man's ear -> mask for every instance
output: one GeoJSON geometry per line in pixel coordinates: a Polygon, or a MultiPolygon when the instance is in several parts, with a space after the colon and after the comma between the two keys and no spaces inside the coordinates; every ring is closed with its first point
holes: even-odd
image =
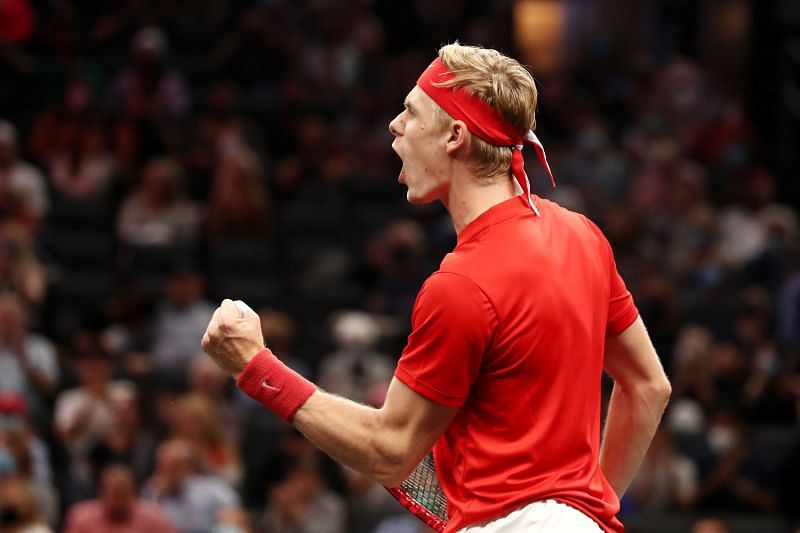
{"type": "Polygon", "coordinates": [[[465,155],[469,153],[471,142],[471,134],[463,121],[457,120],[453,120],[447,131],[448,135],[446,146],[446,153],[449,155],[454,156],[458,154],[465,155]]]}

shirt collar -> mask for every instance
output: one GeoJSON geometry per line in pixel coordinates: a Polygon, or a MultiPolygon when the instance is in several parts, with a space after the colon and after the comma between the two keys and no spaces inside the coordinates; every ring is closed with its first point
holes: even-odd
{"type": "MultiPolygon", "coordinates": [[[[524,215],[534,215],[529,205],[522,195],[518,195],[493,206],[481,214],[472,221],[459,232],[457,239],[457,247],[462,245],[478,236],[483,231],[493,225],[497,224],[515,216],[524,215]]],[[[540,204],[539,196],[533,195],[533,200],[535,204],[540,204]]]]}

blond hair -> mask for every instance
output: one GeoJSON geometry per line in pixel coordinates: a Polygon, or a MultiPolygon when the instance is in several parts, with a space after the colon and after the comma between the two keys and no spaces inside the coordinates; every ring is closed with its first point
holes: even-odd
{"type": "MultiPolygon", "coordinates": [[[[522,137],[530,129],[535,129],[535,115],[538,93],[533,77],[520,63],[494,50],[462,45],[457,42],[441,47],[438,52],[440,60],[454,75],[453,79],[443,83],[442,86],[450,86],[464,90],[479,97],[495,109],[522,137]]],[[[512,156],[512,148],[504,146],[494,146],[473,135],[473,172],[479,176],[487,177],[502,174],[509,175],[512,156]]],[[[452,124],[453,118],[436,104],[434,112],[434,121],[443,131],[452,124]]]]}

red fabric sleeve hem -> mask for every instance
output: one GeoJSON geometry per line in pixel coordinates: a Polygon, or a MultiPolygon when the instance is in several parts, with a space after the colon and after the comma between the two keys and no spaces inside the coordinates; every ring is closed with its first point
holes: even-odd
{"type": "Polygon", "coordinates": [[[636,319],[638,318],[639,314],[637,307],[632,303],[629,308],[621,314],[608,321],[607,328],[607,335],[617,335],[621,333],[631,326],[636,319]]]}
{"type": "Polygon", "coordinates": [[[464,398],[459,398],[443,393],[428,385],[422,382],[398,364],[395,370],[395,377],[415,392],[428,399],[442,405],[450,407],[461,407],[464,402],[464,398]]]}

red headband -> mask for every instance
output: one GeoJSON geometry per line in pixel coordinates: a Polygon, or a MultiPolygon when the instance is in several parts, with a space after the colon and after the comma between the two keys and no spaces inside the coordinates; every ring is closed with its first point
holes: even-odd
{"type": "Polygon", "coordinates": [[[490,144],[496,146],[507,146],[512,148],[512,173],[534,212],[539,213],[532,200],[530,183],[524,169],[524,159],[522,155],[522,149],[525,143],[533,145],[540,162],[545,168],[555,188],[555,182],[542,145],[531,129],[523,136],[517,133],[513,127],[486,102],[475,95],[470,95],[464,89],[438,85],[454,78],[454,75],[437,57],[418,79],[417,85],[453,118],[464,122],[470,132],[490,144]]]}

